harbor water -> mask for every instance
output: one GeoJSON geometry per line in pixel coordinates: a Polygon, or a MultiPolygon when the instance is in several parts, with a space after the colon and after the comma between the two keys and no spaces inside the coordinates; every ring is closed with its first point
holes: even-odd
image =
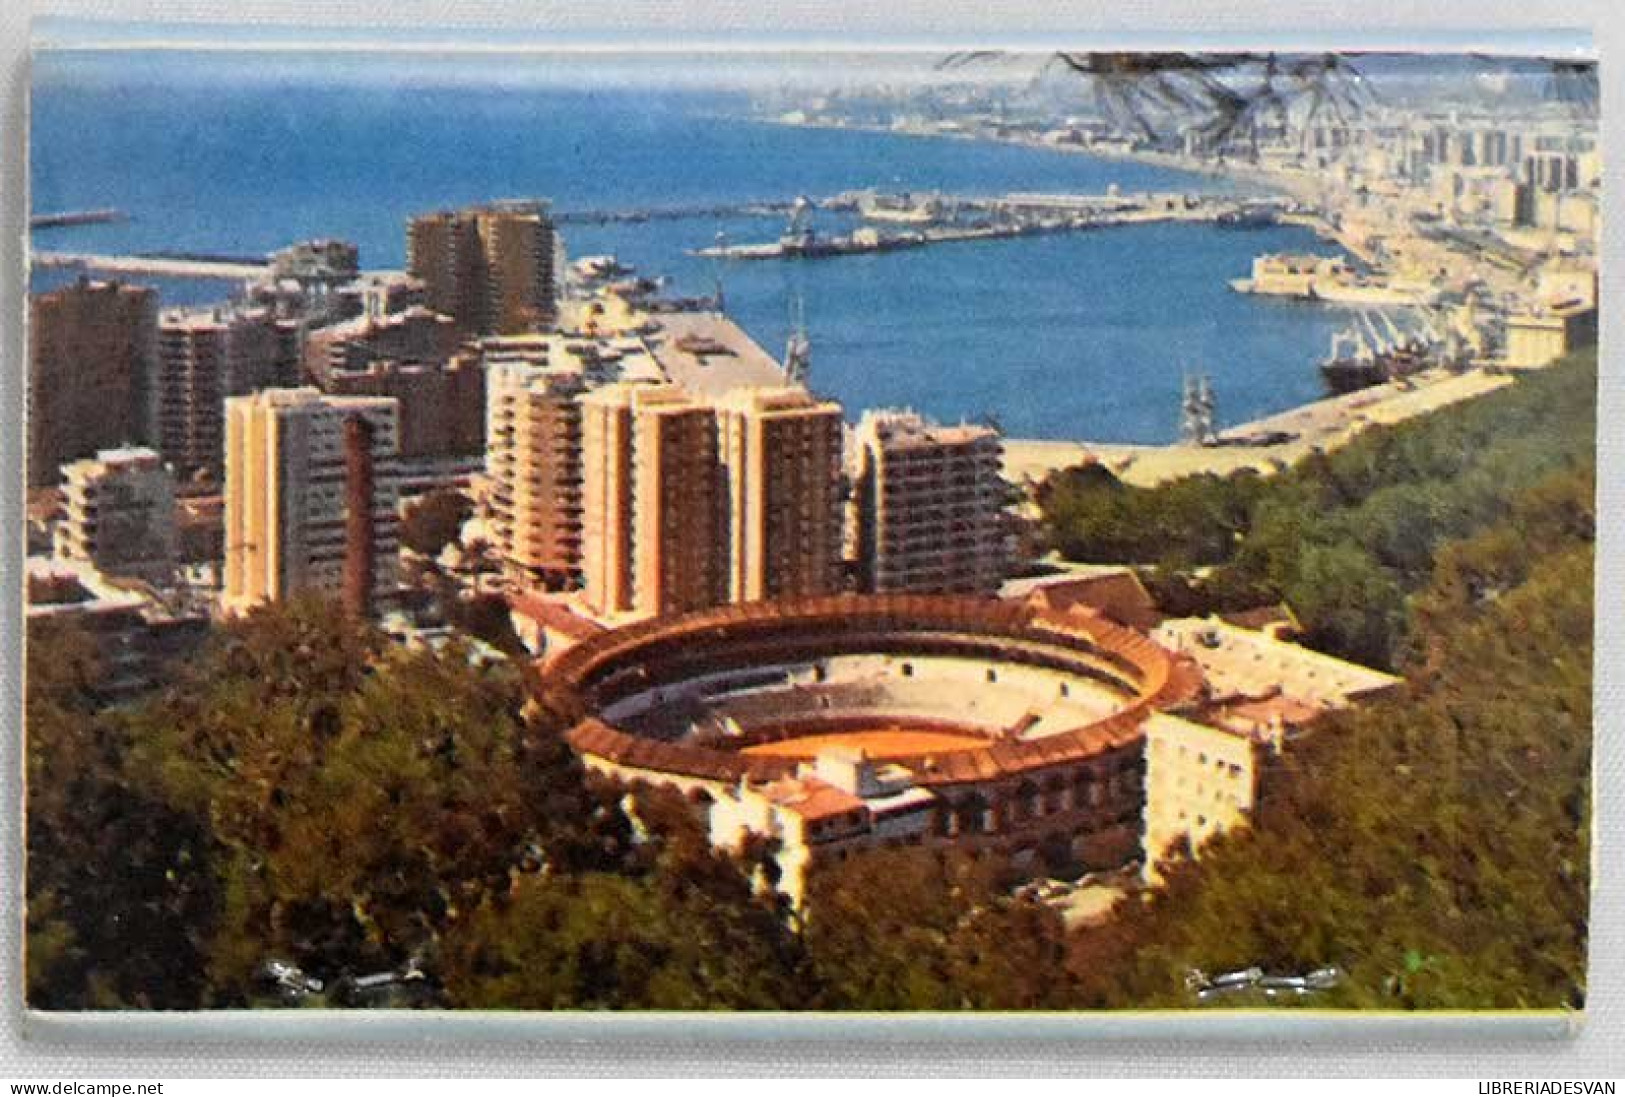
{"type": "MultiPolygon", "coordinates": [[[[231,65],[206,66],[178,85],[154,77],[164,69],[123,56],[44,55],[36,65],[31,178],[35,212],[116,208],[129,220],[37,230],[32,243],[41,250],[122,254],[164,250],[254,256],[306,237],[337,236],[358,243],[365,267],[402,266],[405,220],[414,213],[501,197],[542,196],[564,210],[693,205],[824,196],[855,188],[988,195],[1012,192],[1216,192],[1236,189],[1226,180],[1047,149],[844,130],[796,129],[728,117],[742,102],[714,94],[367,81],[309,76],[294,82],[231,80],[231,65]]],[[[647,276],[665,276],[673,295],[710,295],[720,283],[729,313],[775,354],[788,338],[793,300],[799,296],[813,347],[812,385],[857,414],[866,407],[909,405],[947,421],[993,418],[1013,437],[1162,442],[1177,434],[1182,374],[1211,375],[1222,425],[1255,419],[1321,395],[1316,363],[1346,317],[1332,308],[1239,295],[1228,287],[1260,251],[1335,251],[1300,227],[1228,230],[1205,224],[1153,224],[1056,235],[951,243],[909,250],[817,260],[718,262],[688,254],[713,243],[770,241],[783,222],[760,216],[566,227],[571,255],[614,253],[647,276]]],[[[164,281],[166,303],[202,303],[230,290],[219,283],[164,281]]],[[[820,213],[819,227],[839,231],[853,222],[820,213]]],[[[67,276],[41,271],[36,285],[67,276]]]]}

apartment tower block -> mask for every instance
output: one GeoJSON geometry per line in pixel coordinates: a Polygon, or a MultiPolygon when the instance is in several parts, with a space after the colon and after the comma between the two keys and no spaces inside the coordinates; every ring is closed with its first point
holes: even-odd
{"type": "Polygon", "coordinates": [[[27,396],[28,414],[28,483],[30,487],[56,484],[62,464],[94,455],[98,451],[150,440],[150,401],[157,347],[158,294],[154,289],[83,279],[60,289],[30,296],[30,355],[27,396]]]}
{"type": "Polygon", "coordinates": [[[368,613],[393,597],[397,588],[399,527],[395,466],[398,434],[397,403],[393,398],[329,396],[313,388],[267,390],[227,401],[224,609],[234,613],[308,592],[343,599],[350,611],[368,613]],[[366,590],[355,590],[355,577],[366,576],[366,590]]]}
{"type": "Polygon", "coordinates": [[[725,503],[729,601],[741,602],[829,593],[839,586],[841,524],[840,477],[842,454],[842,409],[838,403],[817,400],[801,387],[739,388],[718,397],[715,403],[725,503]]]}
{"type": "Polygon", "coordinates": [[[585,598],[592,611],[602,614],[666,615],[711,606],[727,600],[716,412],[669,384],[622,383],[603,387],[582,398],[583,498],[583,554],[585,598]]]}
{"type": "Polygon", "coordinates": [[[525,361],[494,361],[487,364],[486,387],[486,506],[494,540],[509,569],[523,580],[557,589],[573,585],[581,564],[582,511],[581,488],[581,410],[578,399],[585,387],[580,374],[568,368],[546,369],[525,361]]]}
{"type": "Polygon", "coordinates": [[[879,593],[898,592],[994,594],[1007,577],[1008,559],[1001,438],[993,428],[973,425],[937,426],[912,411],[867,411],[853,433],[848,467],[856,495],[858,580],[863,591],[879,593]]]}
{"type": "Polygon", "coordinates": [[[424,284],[427,307],[451,317],[461,338],[535,331],[550,325],[556,319],[558,290],[556,272],[559,241],[545,202],[514,200],[453,211],[440,211],[411,218],[407,232],[408,272],[424,284]]]}

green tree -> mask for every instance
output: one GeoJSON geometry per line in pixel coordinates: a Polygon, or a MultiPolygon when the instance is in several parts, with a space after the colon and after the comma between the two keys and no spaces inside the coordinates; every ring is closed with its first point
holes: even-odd
{"type": "Polygon", "coordinates": [[[230,626],[185,682],[139,716],[142,761],[152,780],[171,800],[207,816],[222,847],[223,911],[211,951],[211,980],[224,1001],[241,1001],[261,960],[285,957],[323,976],[395,966],[410,957],[432,956],[445,930],[526,872],[614,863],[626,844],[626,824],[608,790],[590,787],[577,762],[551,729],[524,720],[517,674],[503,669],[477,669],[457,646],[438,654],[384,650],[377,635],[323,603],[265,608],[230,626]]]}
{"type": "Polygon", "coordinates": [[[441,489],[427,493],[406,508],[401,525],[401,543],[414,551],[431,558],[437,557],[446,546],[458,540],[462,527],[473,514],[473,505],[466,495],[453,490],[441,489]]]}
{"type": "Polygon", "coordinates": [[[202,1002],[205,985],[204,955],[218,904],[207,829],[196,815],[172,808],[128,776],[129,729],[118,714],[103,710],[99,690],[103,670],[94,639],[75,625],[48,621],[31,623],[27,638],[27,890],[26,963],[28,1004],[41,1009],[139,1008],[192,1009],[202,1002]]]}
{"type": "Polygon", "coordinates": [[[1256,965],[1282,973],[1336,963],[1348,973],[1341,988],[1308,1004],[1411,1009],[1577,1007],[1584,998],[1590,802],[1592,562],[1591,473],[1582,467],[1543,480],[1506,503],[1509,519],[1441,552],[1431,584],[1415,599],[1410,689],[1401,698],[1335,716],[1283,757],[1270,778],[1252,830],[1227,835],[1205,847],[1200,860],[1175,867],[1149,906],[1124,905],[1114,926],[1075,935],[1070,962],[1081,1004],[1100,1006],[1190,1006],[1184,975],[1194,967],[1213,972],[1256,965]]]}
{"type": "Polygon", "coordinates": [[[1011,877],[1002,861],[948,849],[901,848],[864,851],[814,872],[809,881],[804,937],[819,993],[813,1004],[822,1008],[880,1010],[1059,1007],[1068,997],[1063,930],[1057,914],[1028,900],[1011,898],[1005,893],[1011,877]]]}

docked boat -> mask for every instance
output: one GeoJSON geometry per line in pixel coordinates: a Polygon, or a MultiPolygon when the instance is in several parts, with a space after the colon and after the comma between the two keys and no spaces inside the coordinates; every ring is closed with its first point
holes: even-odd
{"type": "Polygon", "coordinates": [[[1218,227],[1228,229],[1258,229],[1272,226],[1278,223],[1278,216],[1274,208],[1261,206],[1249,206],[1220,212],[1215,219],[1215,223],[1218,227]]]}
{"type": "Polygon", "coordinates": [[[869,191],[860,193],[857,203],[858,211],[863,218],[870,221],[917,225],[933,224],[942,218],[943,206],[940,198],[935,195],[917,196],[907,193],[892,195],[869,191]]]}
{"type": "Polygon", "coordinates": [[[1381,384],[1404,380],[1438,363],[1434,347],[1419,335],[1406,335],[1386,314],[1378,313],[1375,321],[1370,313],[1361,311],[1352,326],[1332,336],[1331,353],[1319,364],[1322,378],[1329,392],[1340,395],[1381,384]]]}

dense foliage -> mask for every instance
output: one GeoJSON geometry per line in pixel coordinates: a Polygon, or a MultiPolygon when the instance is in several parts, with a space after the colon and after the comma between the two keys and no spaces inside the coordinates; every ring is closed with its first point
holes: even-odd
{"type": "MultiPolygon", "coordinates": [[[[220,627],[209,647],[164,690],[134,705],[107,707],[96,641],[72,626],[35,622],[28,635],[28,999],[42,1008],[187,1008],[291,1001],[265,981],[266,961],[285,961],[332,987],[366,973],[411,971],[425,989],[412,1002],[491,1008],[1011,1009],[1192,1004],[1185,974],[1258,965],[1276,973],[1337,964],[1348,977],[1317,1004],[1406,1008],[1560,1006],[1582,1001],[1589,859],[1594,362],[1575,362],[1433,419],[1382,432],[1281,478],[1242,477],[1139,492],[1086,469],[1053,480],[1044,497],[1058,542],[1075,555],[1160,561],[1163,594],[1203,605],[1285,595],[1323,646],[1400,666],[1411,683],[1402,697],[1335,718],[1276,762],[1253,831],[1229,835],[1170,872],[1163,890],[1124,902],[1109,925],[1066,933],[1050,908],[1010,895],[1010,874],[998,858],[913,848],[856,854],[813,874],[806,910],[794,914],[760,888],[761,849],[735,860],[713,852],[689,804],[669,791],[611,786],[586,773],[545,718],[527,708],[513,668],[481,666],[456,647],[438,654],[403,651],[322,603],[276,606],[220,627]]],[[[301,1001],[346,1005],[331,989],[301,1001]]]]}
{"type": "Polygon", "coordinates": [[[463,526],[473,514],[473,505],[466,495],[456,491],[443,489],[430,492],[408,505],[401,526],[401,543],[413,551],[428,557],[436,557],[447,546],[457,541],[463,526]]]}
{"type": "Polygon", "coordinates": [[[1592,626],[1591,476],[1577,469],[1546,481],[1517,498],[1511,520],[1443,552],[1419,605],[1408,696],[1336,717],[1284,757],[1259,810],[1255,832],[1220,840],[1176,872],[1149,910],[1127,910],[1111,928],[1076,940],[1073,961],[1085,1005],[1192,1005],[1182,979],[1192,967],[1214,973],[1253,966],[1284,973],[1337,964],[1349,975],[1337,994],[1313,1004],[1397,1008],[1505,1008],[1577,1006],[1583,1002],[1589,870],[1592,626]]]}
{"type": "Polygon", "coordinates": [[[1175,612],[1196,612],[1283,600],[1297,612],[1312,645],[1373,666],[1396,666],[1408,627],[1406,596],[1428,582],[1437,548],[1503,521],[1515,493],[1558,471],[1594,462],[1596,358],[1592,352],[1478,399],[1399,426],[1372,429],[1334,453],[1313,455],[1287,473],[1267,478],[1253,473],[1189,478],[1146,489],[1126,486],[1096,465],[1054,475],[1039,491],[1049,542],[1068,559],[1153,565],[1152,589],[1175,612]]]}

